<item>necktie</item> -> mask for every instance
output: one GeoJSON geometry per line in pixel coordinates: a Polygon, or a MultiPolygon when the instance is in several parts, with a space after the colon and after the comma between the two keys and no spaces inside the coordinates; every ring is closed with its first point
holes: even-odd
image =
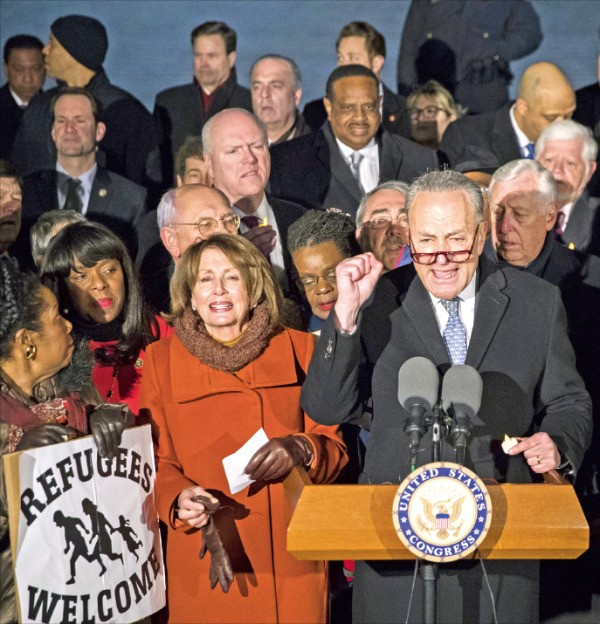
{"type": "Polygon", "coordinates": [[[533,159],[534,157],[535,146],[534,143],[530,142],[523,148],[524,154],[524,158],[529,159],[533,159]]]}
{"type": "Polygon", "coordinates": [[[360,164],[364,156],[359,152],[352,152],[350,155],[350,168],[351,172],[359,187],[362,191],[364,190],[361,182],[360,173],[360,164]]]}
{"type": "Polygon", "coordinates": [[[460,319],[458,312],[458,307],[460,299],[457,297],[452,300],[441,300],[441,303],[449,314],[449,318],[443,333],[443,338],[450,358],[453,365],[460,364],[464,364],[466,358],[467,350],[466,330],[460,319]]]}
{"type": "Polygon", "coordinates": [[[560,240],[560,238],[564,232],[565,217],[565,213],[560,209],[557,214],[556,220],[554,228],[555,235],[558,240],[560,240]]]}
{"type": "Polygon", "coordinates": [[[82,202],[78,192],[78,190],[81,185],[81,181],[78,179],[69,178],[68,183],[68,187],[65,202],[62,209],[77,211],[75,212],[81,212],[82,206],[82,202]]]}
{"type": "MultiPolygon", "coordinates": [[[[240,221],[250,229],[258,226],[261,221],[259,218],[253,215],[247,216],[241,217],[240,221]]],[[[265,256],[270,265],[271,262],[270,254],[265,256]]]]}
{"type": "Polygon", "coordinates": [[[260,221],[256,216],[252,215],[250,216],[245,216],[240,219],[242,223],[244,223],[248,229],[251,229],[258,226],[260,221]]]}

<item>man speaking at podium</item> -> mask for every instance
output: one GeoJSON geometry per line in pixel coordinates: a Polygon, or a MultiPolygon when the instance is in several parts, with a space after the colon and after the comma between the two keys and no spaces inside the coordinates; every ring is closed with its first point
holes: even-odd
{"type": "MultiPolygon", "coordinates": [[[[302,406],[314,420],[326,424],[353,421],[372,405],[373,417],[361,483],[400,483],[410,472],[411,453],[404,427],[409,414],[398,402],[398,371],[408,359],[419,355],[431,360],[441,375],[453,364],[468,364],[479,372],[484,383],[480,409],[472,419],[472,434],[464,463],[481,478],[512,483],[530,483],[549,470],[577,470],[591,437],[591,403],[575,365],[574,352],[567,336],[565,313],[557,287],[523,272],[494,266],[481,254],[487,231],[480,188],[459,173],[444,171],[424,174],[411,184],[406,199],[413,264],[388,273],[375,288],[383,266],[369,253],[345,260],[337,268],[338,299],[315,350],[302,395],[302,406]],[[500,445],[505,433],[521,441],[505,455],[500,445]]],[[[438,585],[438,622],[493,622],[494,604],[498,622],[538,622],[538,561],[485,560],[489,588],[480,562],[471,559],[441,564],[438,585]]],[[[414,571],[414,561],[363,561],[356,564],[353,604],[353,622],[406,622],[414,571]]],[[[422,582],[417,578],[408,622],[422,622],[422,582]]],[[[431,431],[423,435],[417,465],[431,462],[431,431]]],[[[449,440],[442,443],[440,460],[454,461],[454,451],[449,440]]]]}

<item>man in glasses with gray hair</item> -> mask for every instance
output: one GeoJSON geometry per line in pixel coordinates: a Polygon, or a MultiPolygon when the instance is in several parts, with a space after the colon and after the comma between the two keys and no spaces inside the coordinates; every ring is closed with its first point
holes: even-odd
{"type": "MultiPolygon", "coordinates": [[[[336,268],[338,299],[321,332],[302,392],[302,407],[317,422],[330,425],[355,421],[369,404],[373,406],[373,417],[361,483],[402,483],[414,462],[418,467],[431,461],[432,431],[423,427],[422,452],[413,457],[405,427],[411,415],[399,402],[399,390],[410,395],[416,388],[398,388],[398,370],[410,359],[419,355],[431,361],[441,376],[452,366],[466,364],[480,372],[483,388],[480,409],[472,416],[470,442],[463,463],[481,478],[510,483],[529,483],[540,480],[543,474],[552,470],[571,472],[579,467],[591,439],[591,400],[575,367],[575,356],[567,334],[566,317],[558,288],[527,273],[497,266],[482,255],[487,229],[480,188],[461,174],[450,170],[423,174],[412,183],[405,199],[413,264],[388,272],[376,287],[383,266],[370,252],[342,261],[336,268]],[[518,443],[506,455],[500,445],[504,435],[518,437],[518,443]]],[[[485,575],[481,563],[459,561],[439,565],[438,594],[445,621],[538,621],[538,561],[485,561],[485,575]]],[[[420,581],[410,613],[406,614],[413,585],[414,563],[409,561],[357,561],[353,589],[353,620],[358,622],[423,621],[420,581]]],[[[440,460],[454,461],[453,440],[449,437],[441,442],[440,460]]]]}
{"type": "Polygon", "coordinates": [[[140,249],[136,262],[147,299],[156,311],[169,311],[169,281],[174,268],[187,248],[196,242],[202,241],[216,234],[237,234],[240,221],[239,217],[233,214],[229,200],[222,192],[214,188],[200,184],[189,184],[169,190],[163,195],[153,218],[155,224],[153,227],[148,218],[145,222],[147,226],[140,240],[140,249]],[[154,229],[157,228],[160,236],[160,241],[154,229]]]}

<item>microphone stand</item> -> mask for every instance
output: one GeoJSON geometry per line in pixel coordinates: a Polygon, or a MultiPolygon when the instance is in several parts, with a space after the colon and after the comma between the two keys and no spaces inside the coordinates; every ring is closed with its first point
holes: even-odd
{"type": "MultiPolygon", "coordinates": [[[[439,575],[439,567],[437,563],[427,561],[423,561],[420,566],[419,572],[423,583],[424,624],[437,624],[437,582],[439,575]]],[[[440,461],[440,453],[441,441],[447,437],[448,433],[448,422],[447,415],[443,409],[442,405],[438,404],[434,406],[432,416],[428,419],[432,428],[432,462],[436,462],[440,461]]]]}

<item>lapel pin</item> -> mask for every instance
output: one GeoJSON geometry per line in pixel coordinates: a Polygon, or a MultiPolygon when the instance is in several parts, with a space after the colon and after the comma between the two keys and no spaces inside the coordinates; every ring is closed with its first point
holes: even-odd
{"type": "Polygon", "coordinates": [[[98,193],[100,197],[106,197],[107,195],[107,190],[103,188],[101,188],[98,193]]]}

